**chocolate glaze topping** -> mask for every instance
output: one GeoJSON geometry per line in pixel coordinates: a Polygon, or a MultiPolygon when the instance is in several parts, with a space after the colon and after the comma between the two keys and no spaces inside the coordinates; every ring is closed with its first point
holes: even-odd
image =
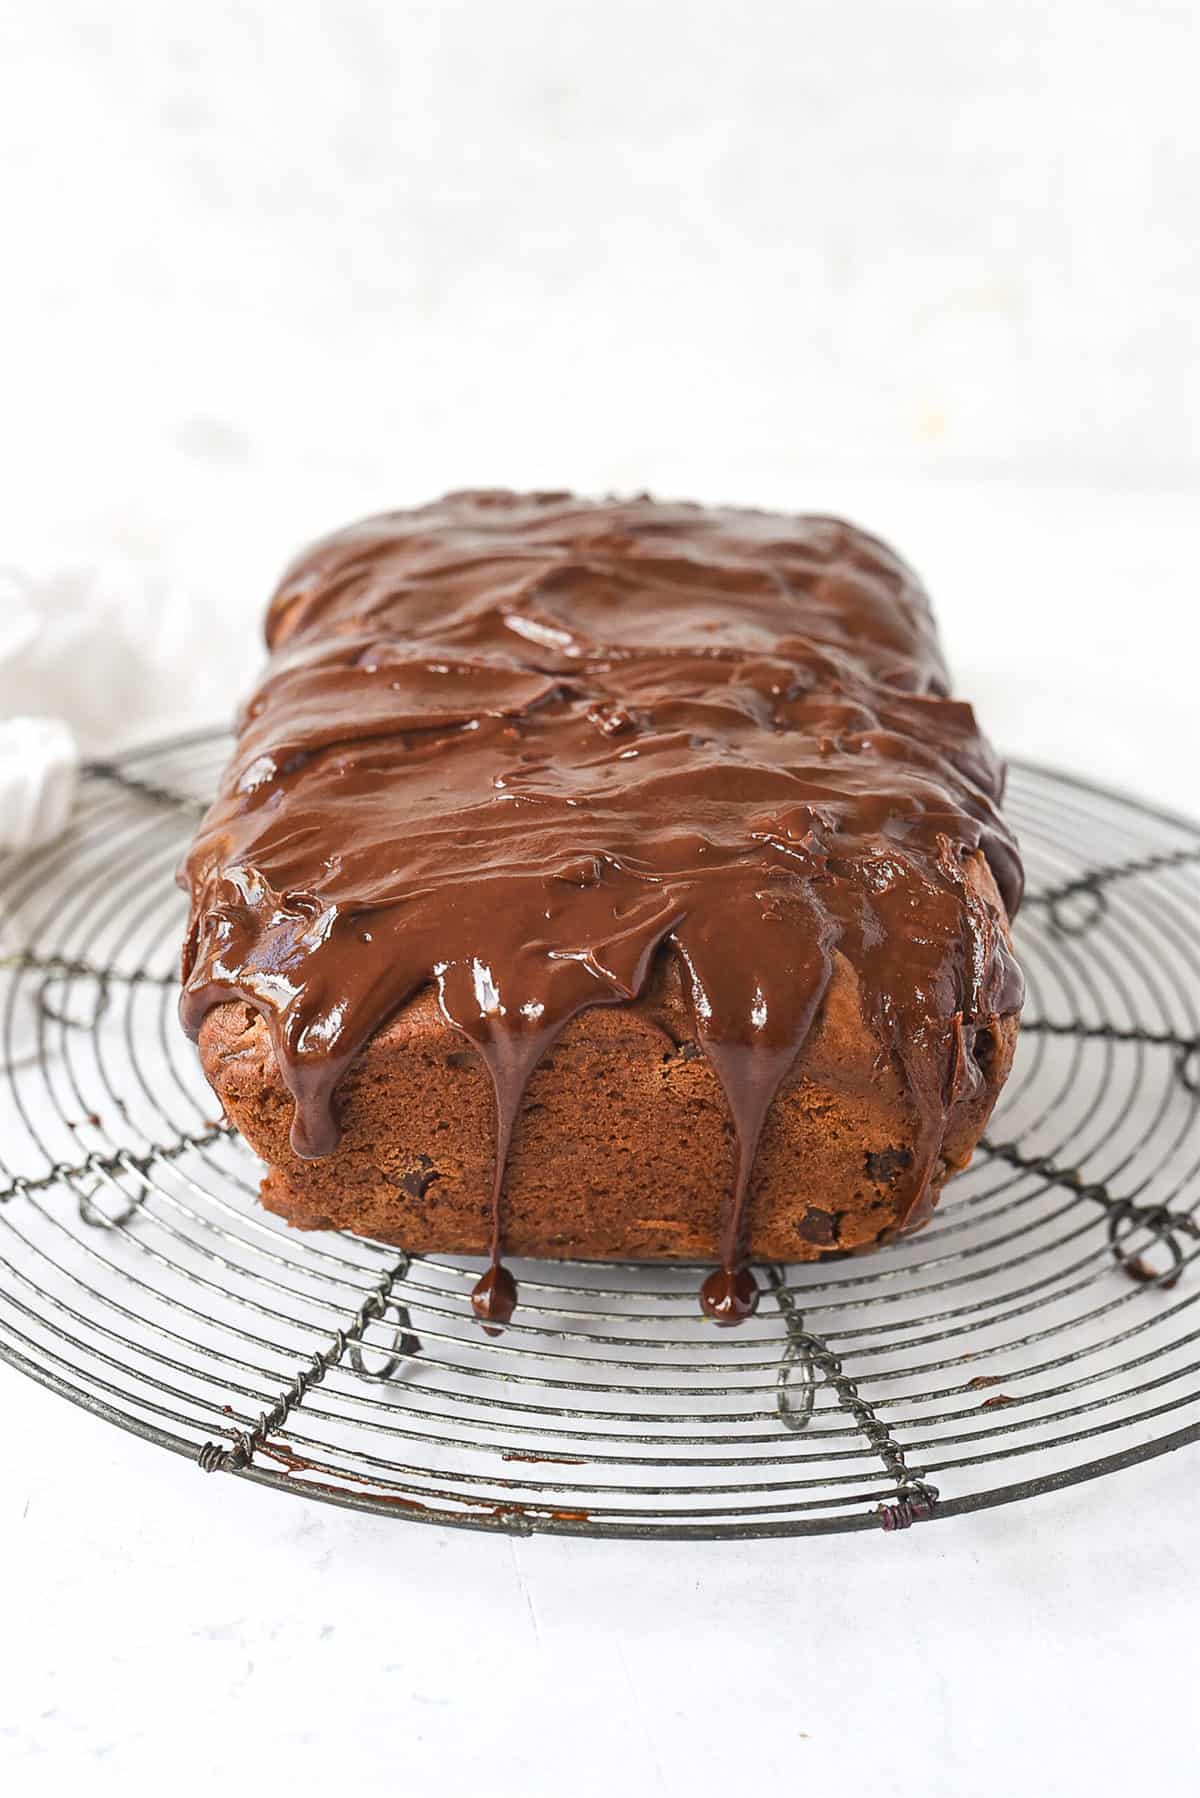
{"type": "Polygon", "coordinates": [[[1014,841],[997,811],[1004,773],[966,705],[952,700],[927,601],[910,571],[880,542],[837,520],[632,500],[586,503],[565,494],[474,492],[366,521],[318,543],[289,568],[269,608],[267,674],[243,711],[237,748],[180,876],[192,899],[181,1016],[194,1036],[211,1006],[239,998],[262,1012],[295,1109],[291,1143],[301,1157],[324,1157],[338,1144],[337,1083],[366,1040],[420,987],[434,982],[445,1017],[474,1044],[492,1076],[496,1114],[491,1263],[472,1300],[492,1329],[510,1320],[517,1290],[502,1262],[504,1167],[528,1076],[569,1019],[585,1007],[633,1000],[663,947],[682,958],[699,1040],[728,1100],[735,1145],[718,1270],[703,1283],[702,1306],[717,1323],[736,1323],[753,1311],[758,1292],[743,1259],[751,1178],[762,1123],[817,1014],[837,952],[856,970],[864,1012],[905,1069],[918,1125],[898,1226],[923,1221],[951,1104],[985,1079],[974,1056],[976,1032],[1020,1007],[1023,988],[996,912],[965,879],[966,858],[983,851],[1010,916],[1020,902],[1021,872],[1014,841]]]}

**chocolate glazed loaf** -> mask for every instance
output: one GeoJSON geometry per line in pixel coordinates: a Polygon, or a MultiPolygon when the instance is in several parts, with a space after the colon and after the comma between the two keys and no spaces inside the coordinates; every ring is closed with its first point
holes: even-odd
{"type": "Polygon", "coordinates": [[[500,1255],[716,1260],[701,1303],[718,1322],[737,1322],[757,1300],[748,1258],[799,1260],[876,1244],[927,1220],[946,1174],[967,1162],[1010,1067],[1023,989],[1007,933],[1022,887],[1014,841],[997,812],[1004,774],[966,705],[953,700],[924,591],[882,543],[831,518],[477,491],[358,524],[314,546],[289,569],[268,610],[269,668],[241,718],[238,746],[180,877],[191,897],[181,1014],[228,1115],[267,1163],[263,1202],[301,1228],[346,1228],[420,1252],[487,1253],[474,1307],[492,1325],[508,1321],[517,1293],[500,1255]]]}

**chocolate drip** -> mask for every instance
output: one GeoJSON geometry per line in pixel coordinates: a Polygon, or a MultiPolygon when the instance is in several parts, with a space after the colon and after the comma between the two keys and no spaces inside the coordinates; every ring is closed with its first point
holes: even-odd
{"type": "Polygon", "coordinates": [[[1020,901],[1020,860],[998,810],[1004,771],[949,687],[925,596],[905,566],[875,540],[838,521],[690,507],[478,492],[365,522],[314,546],[287,573],[267,615],[271,664],[243,714],[239,744],[180,878],[193,898],[181,1012],[193,1035],[212,1005],[241,998],[266,1017],[280,1071],[295,1100],[292,1146],[303,1157],[327,1156],[338,1142],[337,1087],[365,1043],[419,988],[435,982],[444,1014],[486,1061],[496,1100],[490,1262],[472,1301],[490,1328],[510,1319],[517,1289],[502,1264],[506,1172],[529,1078],[566,1023],[585,1007],[626,1002],[641,993],[660,948],[686,965],[699,1041],[724,1091],[734,1134],[732,1178],[720,1228],[720,1271],[704,1284],[703,1308],[720,1322],[753,1310],[755,1287],[747,1268],[755,1156],[773,1099],[816,1019],[837,957],[854,972],[864,1015],[905,1071],[917,1125],[896,1228],[914,1227],[929,1209],[950,1111],[979,1079],[975,1034],[1021,1006],[1021,984],[997,916],[965,878],[968,857],[985,856],[1010,913],[1020,901]]]}
{"type": "Polygon", "coordinates": [[[511,1018],[491,968],[475,959],[468,972],[461,964],[438,970],[438,999],[447,1018],[475,1043],[488,1068],[495,1100],[495,1128],[488,1269],[474,1287],[470,1300],[476,1313],[494,1335],[510,1320],[519,1298],[516,1283],[501,1261],[503,1240],[502,1213],[503,1191],[514,1128],[531,1074],[565,1017],[548,1025],[521,1015],[511,1018]]]}
{"type": "Polygon", "coordinates": [[[837,930],[809,883],[795,878],[790,885],[765,888],[741,907],[742,925],[738,946],[738,977],[730,978],[723,912],[712,913],[706,930],[704,914],[689,920],[674,935],[690,975],[697,1036],[723,1088],[734,1130],[734,1176],[720,1236],[721,1279],[709,1278],[701,1292],[701,1307],[719,1323],[739,1323],[757,1307],[757,1289],[751,1276],[741,1266],[746,1247],[750,1185],[760,1137],[771,1104],[808,1034],[832,973],[831,951],[837,930]]]}
{"type": "Polygon", "coordinates": [[[518,1291],[515,1281],[507,1268],[495,1258],[497,1251],[493,1243],[493,1257],[487,1269],[477,1282],[471,1293],[471,1303],[475,1314],[483,1324],[486,1334],[494,1336],[501,1334],[504,1325],[511,1321],[518,1302],[518,1291]]]}
{"type": "Polygon", "coordinates": [[[522,1105],[529,1078],[545,1047],[547,1032],[523,1034],[498,1029],[477,1040],[491,1077],[495,1100],[496,1119],[489,1250],[489,1267],[472,1292],[472,1304],[478,1317],[500,1327],[510,1320],[519,1298],[516,1283],[502,1263],[502,1210],[503,1190],[514,1126],[522,1105]]]}
{"type": "Polygon", "coordinates": [[[732,1326],[742,1323],[756,1311],[760,1294],[754,1276],[748,1267],[731,1268],[723,1265],[705,1278],[701,1286],[700,1297],[701,1309],[716,1323],[723,1326],[732,1326]]]}

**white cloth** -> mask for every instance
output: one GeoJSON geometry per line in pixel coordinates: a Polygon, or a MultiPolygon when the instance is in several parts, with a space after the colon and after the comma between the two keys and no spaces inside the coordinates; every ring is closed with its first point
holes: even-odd
{"type": "Polygon", "coordinates": [[[70,817],[77,783],[80,756],[72,730],[63,720],[50,717],[19,717],[0,720],[0,849],[19,850],[41,847],[53,841],[64,829],[70,817]]]}
{"type": "MultiPolygon", "coordinates": [[[[146,710],[146,687],[164,670],[168,606],[154,582],[141,569],[114,558],[34,576],[11,568],[0,568],[0,716],[37,715],[61,717],[69,724],[85,750],[104,754],[127,717],[146,710]]],[[[175,658],[177,671],[185,664],[175,658]]]]}
{"type": "Polygon", "coordinates": [[[166,657],[162,597],[138,570],[115,561],[84,568],[61,570],[37,580],[13,569],[0,569],[0,849],[35,849],[53,840],[66,825],[74,795],[82,748],[104,752],[131,718],[146,710],[146,694],[162,682],[166,657]]]}

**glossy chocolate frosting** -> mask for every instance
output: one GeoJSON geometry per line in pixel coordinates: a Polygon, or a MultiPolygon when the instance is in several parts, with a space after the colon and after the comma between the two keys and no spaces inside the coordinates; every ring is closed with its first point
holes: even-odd
{"type": "Polygon", "coordinates": [[[181,1015],[194,1036],[211,1006],[239,998],[262,1012],[295,1109],[291,1143],[301,1157],[327,1156],[338,1144],[337,1082],[368,1039],[420,987],[434,982],[445,1017],[475,1045],[490,1071],[497,1106],[491,1267],[476,1290],[476,1311],[494,1326],[511,1317],[517,1291],[501,1262],[506,1156],[528,1076],[568,1020],[583,1008],[634,1000],[664,945],[683,961],[699,1039],[727,1098],[736,1137],[719,1268],[704,1284],[702,1304],[717,1321],[735,1322],[755,1308],[756,1285],[742,1262],[750,1179],[763,1118],[814,1021],[839,950],[856,970],[865,1017],[905,1070],[918,1128],[898,1225],[924,1217],[951,1104],[985,1079],[974,1057],[976,1032],[1019,1008],[1023,991],[998,913],[965,877],[966,859],[982,850],[1010,916],[1019,904],[1022,874],[1013,839],[997,811],[1004,774],[966,705],[952,699],[928,604],[912,573],[880,542],[837,520],[631,500],[588,503],[564,494],[467,493],[363,522],[318,543],[289,568],[269,608],[267,673],[243,712],[237,748],[180,877],[192,898],[181,1015]]]}

